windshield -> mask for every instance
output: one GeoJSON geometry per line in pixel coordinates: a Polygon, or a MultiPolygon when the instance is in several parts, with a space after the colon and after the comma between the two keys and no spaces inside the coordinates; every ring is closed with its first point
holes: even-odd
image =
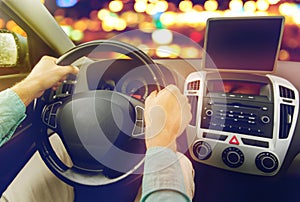
{"type": "Polygon", "coordinates": [[[203,47],[205,36],[206,20],[212,17],[253,16],[258,16],[281,15],[285,17],[285,22],[282,42],[278,59],[286,61],[300,61],[300,34],[299,30],[300,24],[300,4],[296,1],[262,0],[253,1],[237,0],[228,0],[224,1],[216,0],[203,0],[199,1],[183,0],[170,1],[162,0],[107,0],[103,1],[95,0],[42,0],[42,1],[65,31],[72,40],[77,44],[98,39],[110,39],[114,38],[134,45],[143,50],[148,50],[147,53],[154,58],[202,58],[203,50],[198,47],[203,47]],[[176,40],[176,36],[183,36],[193,41],[187,44],[185,40],[176,40]],[[140,30],[127,34],[124,33],[133,30],[140,30]]]}

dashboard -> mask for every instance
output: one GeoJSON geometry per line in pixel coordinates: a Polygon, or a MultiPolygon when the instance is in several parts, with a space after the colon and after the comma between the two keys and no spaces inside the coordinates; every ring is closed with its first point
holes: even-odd
{"type": "MultiPolygon", "coordinates": [[[[88,83],[89,90],[103,90],[116,91],[136,99],[140,101],[144,102],[147,96],[153,91],[157,89],[157,85],[152,77],[150,72],[145,66],[140,64],[137,62],[130,59],[120,59],[116,60],[106,60],[98,61],[89,65],[86,71],[88,83]]],[[[176,84],[174,72],[163,65],[158,65],[158,67],[165,77],[167,84],[176,84]]]]}

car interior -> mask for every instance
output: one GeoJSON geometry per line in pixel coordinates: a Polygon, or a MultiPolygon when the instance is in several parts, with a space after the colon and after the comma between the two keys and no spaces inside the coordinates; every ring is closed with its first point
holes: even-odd
{"type": "Polygon", "coordinates": [[[171,57],[168,48],[160,51],[169,57],[151,57],[150,52],[159,48],[155,46],[142,50],[142,46],[130,44],[130,37],[135,36],[147,38],[150,32],[138,30],[125,31],[109,39],[100,38],[81,43],[73,42],[41,0],[24,0],[24,4],[16,0],[0,0],[0,18],[13,21],[25,32],[25,36],[7,29],[0,29],[0,90],[4,90],[25,78],[43,55],[50,55],[58,58],[57,65],[76,65],[81,69],[77,76],[70,75],[56,91],[48,89],[43,96],[27,107],[26,111],[27,117],[18,127],[11,140],[0,147],[0,194],[4,192],[34,153],[38,151],[47,167],[61,180],[75,188],[75,201],[96,201],[100,199],[107,201],[134,201],[142,182],[142,173],[145,150],[143,113],[146,97],[154,90],[160,90],[171,84],[176,85],[187,98],[191,106],[192,119],[184,132],[177,140],[178,150],[186,155],[192,163],[195,171],[195,191],[193,201],[197,202],[236,201],[299,201],[300,173],[300,142],[299,97],[300,83],[298,77],[300,70],[299,62],[278,60],[286,21],[285,16],[248,16],[212,17],[207,19],[203,46],[176,31],[160,32],[159,38],[171,33],[177,44],[188,44],[202,53],[191,57],[171,57]],[[57,156],[49,139],[55,133],[60,137],[74,165],[68,166],[57,156]]]}

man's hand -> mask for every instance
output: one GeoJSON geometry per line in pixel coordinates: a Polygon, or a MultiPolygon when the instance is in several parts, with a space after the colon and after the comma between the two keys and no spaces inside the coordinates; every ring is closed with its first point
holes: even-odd
{"type": "Polygon", "coordinates": [[[33,100],[39,97],[49,88],[53,88],[54,91],[66,78],[68,74],[78,74],[78,68],[73,66],[62,66],[56,65],[56,58],[50,57],[45,55],[35,66],[29,75],[22,81],[11,88],[13,90],[18,94],[20,98],[26,106],[33,100]]]}
{"type": "Polygon", "coordinates": [[[191,108],[186,97],[182,95],[180,91],[177,87],[173,85],[169,85],[164,89],[158,92],[154,91],[148,96],[145,102],[145,109],[146,135],[146,144],[147,148],[158,146],[167,147],[175,151],[177,150],[176,142],[176,138],[183,132],[190,121],[192,116],[190,112],[191,108]]]}

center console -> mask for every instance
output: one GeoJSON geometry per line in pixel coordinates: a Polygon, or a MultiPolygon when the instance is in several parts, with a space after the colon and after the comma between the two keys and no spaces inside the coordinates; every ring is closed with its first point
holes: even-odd
{"type": "Polygon", "coordinates": [[[184,94],[187,96],[192,108],[192,119],[187,129],[188,139],[190,145],[190,153],[194,160],[203,163],[230,170],[246,173],[262,175],[273,175],[278,172],[283,162],[291,141],[297,120],[299,107],[298,92],[292,84],[283,78],[268,74],[263,76],[244,73],[211,73],[204,71],[191,73],[186,80],[184,94]]]}
{"type": "Polygon", "coordinates": [[[287,155],[296,126],[299,109],[299,95],[297,89],[287,80],[274,75],[283,30],[284,18],[280,16],[266,16],[262,17],[241,17],[211,18],[207,20],[204,48],[201,71],[191,73],[186,79],[183,93],[187,96],[192,110],[192,119],[187,129],[188,142],[191,156],[195,161],[221,168],[237,172],[259,175],[271,176],[278,173],[287,155]]]}

